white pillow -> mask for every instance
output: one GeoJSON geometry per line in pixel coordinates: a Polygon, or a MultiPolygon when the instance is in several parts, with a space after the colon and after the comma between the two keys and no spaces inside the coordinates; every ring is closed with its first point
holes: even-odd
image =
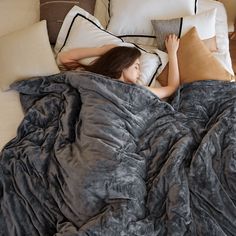
{"type": "Polygon", "coordinates": [[[207,0],[199,0],[198,9],[198,13],[203,12],[209,9],[215,8],[217,9],[216,20],[216,36],[217,48],[218,48],[217,52],[212,53],[214,54],[214,55],[225,68],[233,75],[234,75],[229,49],[228,24],[227,26],[227,14],[224,6],[222,2],[217,1],[207,0]]]}
{"type": "MultiPolygon", "coordinates": [[[[178,18],[176,18],[165,20],[152,20],[152,22],[156,36],[157,40],[157,45],[160,50],[164,50],[165,48],[165,43],[164,43],[166,36],[170,34],[170,33],[174,33],[180,37],[178,38],[180,38],[186,34],[192,27],[196,27],[199,36],[201,40],[212,39],[211,42],[212,41],[210,45],[209,46],[211,51],[216,51],[216,38],[215,40],[216,32],[215,28],[216,20],[216,9],[212,9],[196,15],[187,16],[178,18]]],[[[210,40],[207,41],[210,42],[210,40]]]]}
{"type": "Polygon", "coordinates": [[[1,70],[0,88],[3,90],[7,89],[11,83],[17,80],[30,78],[36,76],[45,76],[58,73],[60,72],[55,61],[54,57],[49,41],[46,25],[46,21],[41,21],[25,29],[14,32],[1,37],[0,40],[0,72],[1,70]]]}
{"type": "MultiPolygon", "coordinates": [[[[59,33],[57,41],[55,47],[55,52],[57,53],[60,51],[67,51],[70,49],[80,47],[99,47],[106,44],[115,44],[121,46],[129,46],[134,47],[135,45],[129,43],[125,43],[122,39],[118,38],[102,28],[101,24],[99,23],[97,19],[81,8],[75,5],[70,11],[64,20],[62,27],[59,33]]],[[[145,85],[149,85],[157,72],[159,67],[161,66],[161,61],[159,56],[155,53],[150,53],[140,48],[141,54],[140,62],[141,76],[141,82],[145,85]]],[[[91,62],[91,60],[84,60],[79,62],[82,64],[87,64],[91,62]]]]}
{"type": "Polygon", "coordinates": [[[137,43],[148,45],[153,44],[153,39],[155,39],[155,34],[151,22],[152,19],[162,19],[175,18],[195,14],[197,1],[195,0],[150,0],[146,1],[142,0],[109,0],[109,8],[110,18],[107,29],[111,32],[123,38],[127,41],[137,43]]]}

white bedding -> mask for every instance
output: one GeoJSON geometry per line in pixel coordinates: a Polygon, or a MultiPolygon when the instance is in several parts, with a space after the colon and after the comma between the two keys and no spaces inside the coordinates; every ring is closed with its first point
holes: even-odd
{"type": "MultiPolygon", "coordinates": [[[[20,105],[19,96],[16,92],[10,91],[4,92],[0,91],[0,112],[1,110],[0,117],[0,151],[6,143],[10,140],[16,136],[16,132],[17,128],[21,121],[23,117],[23,112],[20,105]]],[[[199,12],[209,9],[213,8],[217,8],[216,25],[216,33],[217,43],[219,50],[215,55],[228,71],[233,74],[232,66],[229,51],[227,18],[225,9],[223,5],[219,2],[211,0],[199,0],[199,12]]],[[[163,59],[166,57],[163,55],[163,59]]]]}
{"type": "Polygon", "coordinates": [[[216,39],[218,48],[218,52],[215,52],[214,55],[231,74],[234,74],[232,67],[231,57],[230,56],[229,49],[228,28],[227,17],[226,10],[223,4],[220,2],[212,0],[200,0],[199,2],[199,6],[198,11],[199,13],[204,11],[208,9],[216,8],[217,9],[216,22],[216,39]]]}
{"type": "Polygon", "coordinates": [[[1,112],[0,119],[0,151],[4,145],[10,140],[16,136],[17,127],[18,127],[23,117],[23,113],[21,107],[20,101],[18,93],[14,91],[10,91],[4,92],[0,91],[0,108],[1,112]]]}

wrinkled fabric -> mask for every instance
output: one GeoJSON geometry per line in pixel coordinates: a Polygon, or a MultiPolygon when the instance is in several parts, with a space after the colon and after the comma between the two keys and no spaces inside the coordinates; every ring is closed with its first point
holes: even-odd
{"type": "Polygon", "coordinates": [[[99,235],[104,236],[205,235],[236,235],[236,84],[222,81],[201,81],[183,85],[175,94],[168,103],[161,100],[145,88],[125,83],[87,72],[67,72],[61,74],[17,82],[10,87],[21,93],[21,101],[25,116],[18,129],[17,136],[7,144],[0,154],[0,235],[23,235],[90,236],[99,235]]]}

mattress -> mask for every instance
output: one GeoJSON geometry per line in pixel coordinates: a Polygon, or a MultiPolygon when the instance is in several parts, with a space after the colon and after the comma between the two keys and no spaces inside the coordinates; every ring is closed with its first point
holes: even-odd
{"type": "MultiPolygon", "coordinates": [[[[24,115],[21,106],[19,96],[16,92],[12,91],[8,91],[4,92],[0,91],[0,108],[1,112],[0,119],[0,151],[6,143],[16,136],[17,128],[22,120],[24,115]]],[[[223,4],[219,2],[211,0],[199,0],[199,12],[209,9],[213,8],[217,8],[216,27],[216,38],[219,51],[213,55],[217,56],[216,57],[229,72],[233,74],[232,64],[229,52],[228,30],[227,19],[226,11],[223,4]]],[[[163,61],[167,62],[165,59],[165,55],[163,55],[163,61]]]]}

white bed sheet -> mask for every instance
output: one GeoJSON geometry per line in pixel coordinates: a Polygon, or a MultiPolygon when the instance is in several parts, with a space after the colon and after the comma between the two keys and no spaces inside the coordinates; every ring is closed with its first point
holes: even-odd
{"type": "Polygon", "coordinates": [[[0,95],[0,112],[1,110],[0,117],[0,151],[6,143],[10,140],[16,136],[17,128],[23,118],[23,113],[20,102],[19,95],[16,91],[11,91],[3,92],[1,90],[0,95]]]}
{"type": "MultiPolygon", "coordinates": [[[[4,92],[0,91],[0,112],[1,110],[0,117],[0,151],[4,147],[6,143],[16,136],[17,128],[22,120],[23,118],[23,113],[20,102],[18,93],[11,91],[4,92]]],[[[222,63],[229,72],[233,74],[232,65],[229,50],[228,30],[227,19],[226,11],[222,3],[211,0],[199,0],[199,12],[205,11],[205,10],[213,8],[217,8],[216,27],[216,34],[217,44],[220,52],[215,53],[216,58],[222,63]]],[[[163,61],[167,61],[164,53],[162,53],[163,61]]]]}

